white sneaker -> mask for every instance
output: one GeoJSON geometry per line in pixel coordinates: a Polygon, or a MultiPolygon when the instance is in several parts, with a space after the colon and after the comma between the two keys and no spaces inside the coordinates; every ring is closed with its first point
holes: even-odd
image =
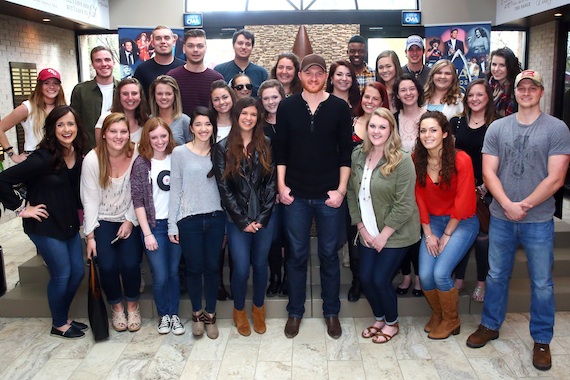
{"type": "Polygon", "coordinates": [[[173,334],[177,335],[181,335],[185,333],[185,328],[180,319],[177,315],[172,315],[171,320],[171,327],[173,334]]]}
{"type": "Polygon", "coordinates": [[[171,330],[171,319],[169,315],[165,315],[161,317],[158,327],[158,330],[159,334],[168,334],[171,330]]]}

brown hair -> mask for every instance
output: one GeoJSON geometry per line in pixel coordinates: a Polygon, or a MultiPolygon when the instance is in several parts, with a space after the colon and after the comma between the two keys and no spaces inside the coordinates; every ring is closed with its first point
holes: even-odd
{"type": "Polygon", "coordinates": [[[457,73],[456,69],[454,65],[451,61],[447,60],[438,60],[432,67],[429,73],[428,78],[424,87],[424,96],[427,103],[435,93],[434,75],[438,73],[442,69],[448,66],[451,68],[452,76],[452,83],[447,91],[440,100],[440,102],[450,105],[452,104],[456,104],[459,102],[462,95],[461,89],[459,86],[459,82],[457,73]]]}
{"type": "Polygon", "coordinates": [[[247,156],[251,155],[257,152],[260,158],[260,162],[266,175],[271,172],[271,148],[265,137],[264,131],[261,125],[262,114],[260,105],[253,97],[245,97],[237,101],[232,110],[232,127],[227,138],[226,167],[223,176],[237,177],[240,173],[241,162],[247,157],[243,150],[247,149],[247,156]],[[239,126],[239,117],[243,109],[251,106],[256,107],[258,114],[256,123],[253,129],[252,142],[245,148],[241,134],[241,129],[239,126]]]}
{"type": "Polygon", "coordinates": [[[382,102],[380,107],[389,108],[389,101],[387,92],[386,87],[382,84],[378,82],[368,82],[363,88],[361,92],[360,99],[357,106],[356,115],[361,117],[364,113],[364,109],[362,107],[362,99],[365,92],[368,87],[371,87],[377,90],[380,94],[382,102]]]}
{"type": "Polygon", "coordinates": [[[149,133],[155,130],[159,127],[163,127],[168,133],[169,137],[169,141],[165,151],[167,155],[171,154],[176,144],[173,137],[171,129],[165,121],[159,117],[153,117],[148,120],[144,125],[142,132],[141,138],[139,143],[138,148],[139,155],[149,160],[153,157],[154,152],[150,142],[150,138],[149,133]]]}
{"type": "Polygon", "coordinates": [[[99,184],[104,190],[110,185],[111,166],[109,158],[109,153],[106,140],[105,139],[105,134],[112,124],[123,122],[126,125],[129,132],[129,139],[121,150],[121,154],[123,154],[127,157],[132,157],[134,150],[134,144],[130,140],[130,132],[128,118],[122,113],[113,112],[104,119],[101,131],[101,138],[95,150],[98,159],[99,169],[99,184]]]}
{"type": "Polygon", "coordinates": [[[148,118],[147,103],[143,88],[139,81],[135,78],[125,78],[118,83],[115,90],[112,103],[111,112],[116,112],[123,113],[124,111],[120,98],[121,89],[126,85],[133,84],[137,86],[139,91],[140,97],[140,102],[138,106],[135,110],[135,118],[140,126],[144,125],[148,118]]]}
{"type": "Polygon", "coordinates": [[[328,77],[326,84],[326,89],[325,91],[332,94],[334,88],[332,83],[332,79],[335,74],[336,70],[341,66],[348,68],[350,72],[352,80],[352,84],[348,91],[349,93],[349,101],[352,108],[351,110],[353,113],[356,109],[359,102],[361,100],[359,88],[355,70],[351,64],[345,60],[339,60],[331,64],[328,77]]]}
{"type": "Polygon", "coordinates": [[[276,72],[278,64],[281,59],[288,59],[293,63],[295,71],[292,81],[290,85],[290,95],[300,93],[302,90],[302,86],[298,74],[300,70],[300,63],[298,57],[294,53],[290,52],[283,52],[278,55],[276,63],[271,70],[270,75],[271,79],[276,79],[276,72]]]}
{"type": "Polygon", "coordinates": [[[471,117],[471,110],[468,106],[468,96],[470,92],[475,85],[483,85],[485,89],[485,92],[488,98],[488,101],[485,107],[485,125],[488,127],[495,119],[499,118],[494,107],[492,90],[485,79],[478,79],[469,83],[465,91],[465,95],[463,99],[463,104],[464,108],[462,116],[466,117],[468,122],[471,117]]]}
{"type": "Polygon", "coordinates": [[[400,63],[399,58],[395,52],[391,50],[385,50],[380,53],[376,58],[375,77],[377,81],[385,85],[384,81],[381,77],[378,71],[378,63],[379,59],[388,57],[391,58],[393,64],[395,68],[395,80],[399,78],[403,74],[403,70],[400,63]]]}
{"type": "Polygon", "coordinates": [[[156,88],[158,84],[163,84],[168,85],[172,88],[174,95],[174,100],[172,106],[173,110],[172,115],[174,120],[180,117],[182,113],[182,107],[181,96],[178,84],[176,80],[172,77],[168,75],[160,75],[152,82],[149,88],[149,99],[151,114],[157,117],[160,115],[160,108],[156,102],[155,97],[156,88]]]}
{"type": "MultiPolygon", "coordinates": [[[[443,147],[441,153],[441,167],[440,174],[441,180],[438,185],[448,187],[451,183],[452,176],[457,173],[455,162],[456,150],[450,123],[445,115],[438,111],[427,111],[420,117],[419,126],[421,126],[422,121],[426,119],[434,119],[441,128],[443,134],[447,133],[447,136],[443,138],[443,147]]],[[[425,188],[426,182],[428,159],[428,151],[423,145],[420,138],[420,132],[418,136],[414,151],[414,160],[417,178],[420,186],[425,188]]]]}

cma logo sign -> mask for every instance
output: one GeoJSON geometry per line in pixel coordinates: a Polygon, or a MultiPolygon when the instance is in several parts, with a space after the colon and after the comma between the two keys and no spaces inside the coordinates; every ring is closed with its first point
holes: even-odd
{"type": "Polygon", "coordinates": [[[402,24],[403,26],[410,25],[421,25],[421,12],[419,11],[402,11],[402,24]]]}
{"type": "Polygon", "coordinates": [[[184,27],[202,27],[203,25],[203,14],[201,13],[187,13],[185,14],[184,15],[184,27]]]}

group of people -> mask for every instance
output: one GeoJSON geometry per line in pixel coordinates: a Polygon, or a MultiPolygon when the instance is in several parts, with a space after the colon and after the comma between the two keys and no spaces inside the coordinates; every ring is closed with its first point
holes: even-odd
{"type": "Polygon", "coordinates": [[[377,57],[374,71],[366,66],[366,41],[359,35],[349,39],[346,60],[337,60],[328,71],[324,58],[313,53],[300,60],[290,52],[280,54],[271,73],[249,61],[255,40],[252,33],[242,29],[233,35],[235,59],[211,69],[205,68],[206,36],[200,29],[186,31],[183,45],[186,63],[171,56],[175,38],[170,28],[159,26],[152,33],[155,56],[137,67],[135,75],[117,83],[112,77],[113,59],[106,47],[94,47],[90,57],[97,77],[74,87],[70,106],[66,105],[58,71],[43,69],[31,98],[0,122],[0,145],[17,164],[0,174],[0,201],[24,219],[24,230],[38,248],[51,274],[47,295],[53,319],[51,335],[67,338],[81,338],[87,326],[68,317],[69,306],[84,274],[79,227],[83,225],[89,260],[97,257],[103,290],[112,309],[112,327],[119,332],[140,330],[141,259],[144,251],[151,268],[159,334],[186,332],[178,313],[180,294],[179,264],[183,257],[189,298],[192,304],[192,334],[217,339],[216,313],[226,241],[232,261],[230,283],[234,306],[233,319],[240,335],[252,334],[245,304],[250,268],[253,274],[252,330],[265,333],[265,296],[288,295],[286,337],[297,336],[305,310],[307,271],[312,223],[316,224],[324,316],[328,334],[335,339],[341,337],[339,248],[348,241],[353,280],[347,299],[355,302],[364,293],[374,314],[374,322],[361,333],[375,343],[386,343],[399,333],[397,294],[406,294],[412,283],[410,262],[415,267],[414,296],[425,296],[433,312],[424,329],[433,340],[459,333],[458,294],[462,288],[469,249],[475,244],[478,282],[472,299],[484,303],[483,322],[469,338],[466,345],[476,348],[497,337],[505,315],[509,274],[519,242],[527,249],[532,286],[531,331],[535,344],[533,362],[538,369],[550,369],[549,345],[554,321],[552,278],[554,192],[563,185],[570,154],[570,134],[565,124],[541,112],[539,102],[545,89],[539,72],[522,69],[509,48],[492,51],[488,77],[471,82],[462,94],[453,62],[441,59],[430,68],[423,63],[425,49],[422,37],[413,35],[406,40],[407,64],[402,67],[395,52],[386,50],[377,57]],[[19,122],[26,124],[26,152],[16,156],[4,132],[19,122]],[[477,196],[491,203],[490,228],[483,232],[476,214],[477,196]],[[11,187],[22,182],[28,187],[24,202],[11,187]],[[403,282],[394,288],[391,281],[402,270],[403,282]]]}

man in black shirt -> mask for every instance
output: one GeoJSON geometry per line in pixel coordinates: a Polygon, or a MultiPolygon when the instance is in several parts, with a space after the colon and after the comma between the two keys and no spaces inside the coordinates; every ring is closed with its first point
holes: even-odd
{"type": "Polygon", "coordinates": [[[341,336],[342,330],[338,318],[340,307],[339,291],[340,285],[340,271],[337,251],[339,232],[343,226],[345,216],[341,207],[346,193],[350,170],[350,160],[352,148],[350,111],[346,102],[323,91],[327,76],[324,58],[311,53],[302,60],[299,75],[303,88],[302,93],[291,96],[280,103],[277,114],[276,143],[275,152],[278,174],[278,187],[281,202],[285,205],[285,223],[290,241],[290,254],[286,264],[289,290],[288,318],[284,334],[289,338],[296,336],[305,310],[307,261],[310,253],[310,232],[312,221],[315,216],[318,235],[318,246],[324,315],[329,336],[336,339],[341,336]]]}
{"type": "Polygon", "coordinates": [[[145,93],[147,101],[149,99],[149,85],[160,75],[166,74],[169,71],[185,64],[183,60],[174,57],[172,53],[177,39],[177,35],[173,33],[169,27],[165,26],[158,26],[153,30],[152,37],[155,53],[153,58],[142,63],[138,66],[133,76],[140,81],[145,93]]]}

